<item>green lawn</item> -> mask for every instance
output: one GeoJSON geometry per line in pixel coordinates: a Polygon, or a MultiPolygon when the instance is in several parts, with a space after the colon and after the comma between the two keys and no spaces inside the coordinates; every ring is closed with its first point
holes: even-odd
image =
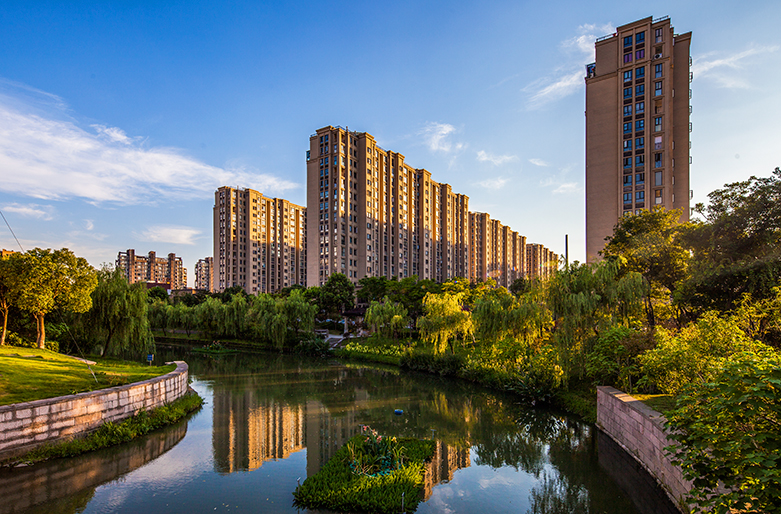
{"type": "Polygon", "coordinates": [[[663,414],[675,408],[675,397],[671,395],[661,394],[646,394],[636,393],[631,395],[631,396],[663,414]]]}
{"type": "Polygon", "coordinates": [[[98,363],[91,366],[94,378],[87,365],[75,359],[51,351],[21,347],[1,346],[0,351],[0,405],[43,399],[131,383],[162,375],[175,369],[175,365],[153,366],[133,362],[91,358],[98,363]]]}

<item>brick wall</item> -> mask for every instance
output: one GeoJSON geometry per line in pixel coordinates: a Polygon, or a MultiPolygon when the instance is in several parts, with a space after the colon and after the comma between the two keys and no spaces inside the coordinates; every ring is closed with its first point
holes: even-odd
{"type": "Polygon", "coordinates": [[[672,464],[663,449],[674,442],[668,438],[663,425],[665,420],[663,415],[627,394],[611,387],[601,386],[597,388],[597,425],[629,454],[635,458],[663,487],[677,506],[683,505],[683,499],[691,487],[691,483],[683,479],[680,468],[672,464]]]}
{"type": "Polygon", "coordinates": [[[0,461],[18,456],[41,444],[63,438],[69,438],[92,431],[107,421],[118,421],[132,416],[141,410],[148,410],[172,402],[185,394],[188,389],[188,365],[182,361],[175,361],[176,369],[164,375],[132,384],[42,400],[0,406],[0,461]]]}

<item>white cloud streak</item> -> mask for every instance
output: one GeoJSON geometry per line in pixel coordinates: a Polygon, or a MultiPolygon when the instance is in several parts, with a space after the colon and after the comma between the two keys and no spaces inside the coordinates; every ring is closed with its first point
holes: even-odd
{"type": "Polygon", "coordinates": [[[753,56],[778,51],[779,45],[773,46],[763,46],[753,47],[743,51],[726,56],[714,57],[713,54],[707,54],[694,59],[691,69],[694,75],[694,79],[707,78],[714,80],[722,87],[734,89],[745,89],[750,88],[750,84],[742,77],[736,75],[736,71],[743,68],[747,59],[753,56]]]}
{"type": "Polygon", "coordinates": [[[477,152],[477,160],[481,162],[490,162],[495,165],[501,165],[518,159],[518,157],[514,155],[494,155],[482,150],[477,152]]]}
{"type": "Polygon", "coordinates": [[[451,135],[456,132],[456,128],[452,125],[444,123],[428,122],[419,133],[423,138],[429,148],[433,152],[439,152],[448,153],[460,150],[466,146],[462,143],[455,143],[451,141],[451,135]]]}
{"type": "Polygon", "coordinates": [[[23,217],[34,218],[47,221],[53,219],[54,209],[52,206],[44,205],[11,203],[13,204],[7,204],[2,207],[3,211],[16,214],[23,217]]]}
{"type": "Polygon", "coordinates": [[[191,227],[165,225],[150,226],[142,234],[137,234],[137,238],[142,241],[189,245],[194,245],[197,238],[202,232],[201,230],[191,227]]]}
{"type": "Polygon", "coordinates": [[[578,183],[574,182],[561,183],[557,188],[553,190],[553,194],[568,194],[579,193],[583,190],[578,183]]]}
{"type": "Polygon", "coordinates": [[[496,177],[498,178],[487,179],[477,183],[478,186],[488,189],[498,190],[501,189],[508,183],[509,179],[502,177],[496,177]]]}
{"type": "Polygon", "coordinates": [[[549,167],[550,165],[549,163],[541,159],[537,158],[533,158],[529,159],[529,162],[537,166],[544,167],[549,167]]]}
{"type": "Polygon", "coordinates": [[[223,185],[235,184],[274,194],[298,187],[296,183],[250,169],[237,167],[227,169],[208,165],[186,155],[180,149],[164,147],[146,148],[139,138],[129,137],[119,128],[93,124],[94,133],[84,130],[71,121],[53,119],[40,114],[30,114],[10,107],[2,102],[7,98],[0,96],[0,191],[13,194],[49,200],[81,198],[94,203],[111,202],[124,205],[153,203],[161,199],[193,199],[211,195],[215,189],[223,185]]]}

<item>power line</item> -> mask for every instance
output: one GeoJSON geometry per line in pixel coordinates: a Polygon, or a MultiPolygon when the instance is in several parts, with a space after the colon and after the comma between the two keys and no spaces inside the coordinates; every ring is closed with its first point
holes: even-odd
{"type": "Polygon", "coordinates": [[[4,215],[0,209],[0,214],[5,222],[10,231],[20,248],[23,253],[25,252],[25,251],[15,234],[13,230],[4,215]]]}

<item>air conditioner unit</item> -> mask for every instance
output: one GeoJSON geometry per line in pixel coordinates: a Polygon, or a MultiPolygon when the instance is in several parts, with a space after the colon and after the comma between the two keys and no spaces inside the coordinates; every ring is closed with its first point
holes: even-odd
{"type": "Polygon", "coordinates": [[[655,54],[653,57],[653,59],[660,59],[662,56],[662,54],[655,54]]]}

